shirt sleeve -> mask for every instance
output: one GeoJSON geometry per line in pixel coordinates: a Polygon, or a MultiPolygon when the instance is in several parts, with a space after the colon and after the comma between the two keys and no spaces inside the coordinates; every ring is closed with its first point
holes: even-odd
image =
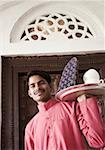
{"type": "Polygon", "coordinates": [[[96,148],[103,148],[105,145],[105,126],[100,114],[99,111],[97,103],[97,99],[96,97],[92,97],[78,103],[77,107],[76,111],[77,109],[77,117],[79,124],[80,128],[86,139],[89,145],[90,146],[96,148]]]}
{"type": "Polygon", "coordinates": [[[26,129],[25,132],[25,150],[34,150],[34,141],[32,135],[30,133],[30,131],[29,133],[26,129]]]}

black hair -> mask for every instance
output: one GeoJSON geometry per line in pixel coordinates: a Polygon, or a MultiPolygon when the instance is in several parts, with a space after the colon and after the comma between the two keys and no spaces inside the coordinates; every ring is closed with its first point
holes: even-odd
{"type": "Polygon", "coordinates": [[[31,76],[38,75],[45,79],[48,83],[49,85],[51,82],[51,77],[48,72],[44,71],[33,70],[27,74],[27,84],[29,81],[29,79],[31,76]]]}

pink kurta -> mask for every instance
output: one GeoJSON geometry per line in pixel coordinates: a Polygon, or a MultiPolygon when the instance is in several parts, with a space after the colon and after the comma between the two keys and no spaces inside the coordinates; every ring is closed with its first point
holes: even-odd
{"type": "Polygon", "coordinates": [[[28,124],[25,130],[25,150],[86,150],[86,146],[83,137],[82,133],[83,133],[87,140],[90,146],[96,148],[101,148],[105,146],[105,132],[103,124],[99,114],[99,112],[96,101],[96,100],[95,96],[94,98],[90,98],[86,100],[79,103],[75,102],[76,101],[70,102],[66,102],[58,101],[54,99],[49,100],[47,103],[38,105],[39,111],[40,112],[36,115],[34,117],[28,124]]]}

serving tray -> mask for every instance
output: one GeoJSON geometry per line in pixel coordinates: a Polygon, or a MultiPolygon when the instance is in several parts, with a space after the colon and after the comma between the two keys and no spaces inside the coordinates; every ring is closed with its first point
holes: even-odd
{"type": "Polygon", "coordinates": [[[77,85],[68,87],[62,90],[57,93],[56,93],[55,97],[60,100],[63,101],[70,101],[68,100],[72,101],[77,99],[77,97],[83,94],[89,94],[95,96],[105,96],[105,84],[79,84],[77,85]]]}

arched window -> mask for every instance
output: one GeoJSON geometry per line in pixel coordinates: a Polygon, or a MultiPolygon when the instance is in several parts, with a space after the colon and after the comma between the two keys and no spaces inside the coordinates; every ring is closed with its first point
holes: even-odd
{"type": "Polygon", "coordinates": [[[93,32],[89,28],[87,24],[80,19],[72,15],[70,15],[63,13],[51,13],[53,14],[48,14],[40,16],[33,20],[33,21],[26,25],[24,30],[21,36],[20,40],[26,41],[27,40],[31,41],[34,40],[45,40],[53,33],[61,33],[67,37],[69,39],[86,38],[93,38],[94,36],[93,32]]]}
{"type": "Polygon", "coordinates": [[[100,36],[102,36],[102,26],[100,22],[96,16],[89,10],[84,7],[75,7],[75,5],[71,6],[69,5],[71,4],[60,2],[46,2],[45,6],[44,4],[43,4],[36,6],[34,6],[24,13],[17,21],[14,25],[11,31],[10,37],[10,41],[11,43],[15,42],[24,41],[35,41],[46,40],[50,38],[53,34],[55,36],[59,34],[61,37],[61,35],[67,39],[71,40],[72,39],[85,39],[94,38],[100,36]]]}

